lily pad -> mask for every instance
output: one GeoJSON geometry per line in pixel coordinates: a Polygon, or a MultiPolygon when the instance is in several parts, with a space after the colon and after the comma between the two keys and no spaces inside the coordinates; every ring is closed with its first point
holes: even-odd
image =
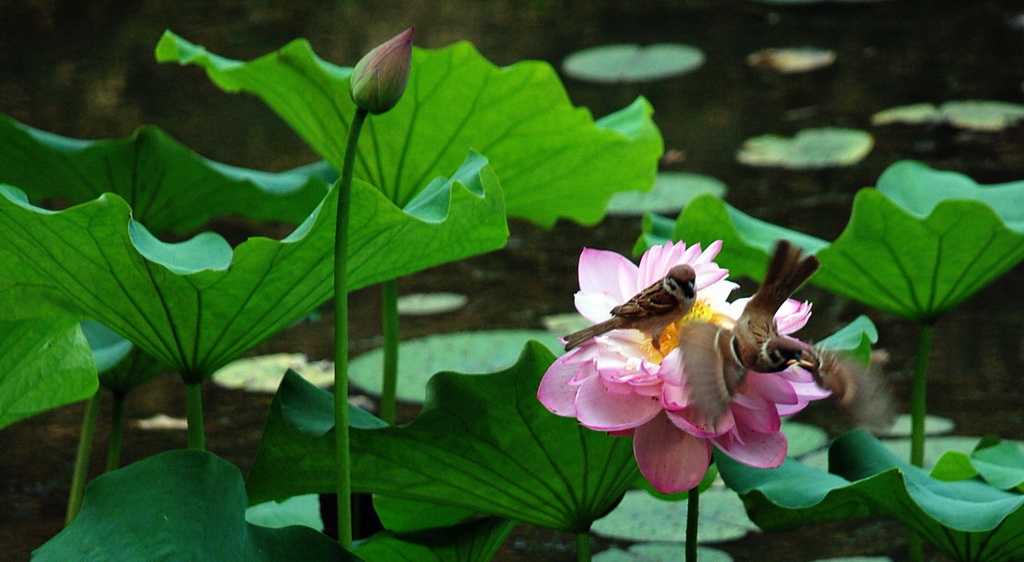
{"type": "Polygon", "coordinates": [[[80,329],[78,321],[73,317],[57,315],[13,321],[0,321],[0,428],[38,413],[92,396],[97,390],[96,371],[88,342],[80,329]]]}
{"type": "Polygon", "coordinates": [[[777,469],[752,469],[717,453],[715,457],[726,483],[741,495],[752,520],[766,530],[789,530],[811,522],[854,519],[875,515],[888,515],[905,524],[950,557],[959,560],[1018,560],[1024,553],[1024,496],[1009,493],[976,481],[944,482],[931,478],[921,469],[899,459],[866,432],[853,431],[838,438],[830,448],[830,473],[811,468],[789,458],[777,469]]]}
{"type": "MultiPolygon", "coordinates": [[[[594,562],[671,562],[685,559],[685,545],[674,543],[643,543],[630,546],[627,551],[616,547],[597,553],[593,557],[594,562]]],[[[730,562],[734,559],[723,551],[701,546],[697,550],[697,558],[702,562],[730,562]]]]}
{"type": "Polygon", "coordinates": [[[925,103],[895,107],[875,113],[870,120],[873,125],[883,125],[895,123],[922,124],[947,124],[956,128],[990,132],[1002,130],[1016,124],[1024,118],[1024,105],[998,101],[974,100],[944,102],[940,107],[925,103]]]}
{"type": "MultiPolygon", "coordinates": [[[[669,502],[658,499],[641,490],[633,490],[626,493],[621,502],[609,514],[595,522],[592,529],[596,535],[622,540],[650,542],[654,541],[669,542],[682,542],[685,538],[687,502],[669,502]]],[[[758,529],[748,518],[739,497],[730,490],[722,488],[711,488],[701,493],[699,502],[700,518],[698,537],[699,542],[712,542],[733,540],[758,529]]]]}
{"type": "Polygon", "coordinates": [[[602,83],[628,83],[656,81],[692,72],[704,64],[705,55],[701,50],[688,45],[668,43],[643,46],[632,44],[617,44],[594,47],[572,53],[563,60],[562,69],[567,76],[581,80],[602,83]]]}
{"type": "Polygon", "coordinates": [[[459,309],[465,306],[469,300],[467,296],[462,294],[446,292],[438,293],[415,293],[399,297],[397,304],[399,314],[415,316],[433,315],[451,312],[459,309]]]}
{"type": "Polygon", "coordinates": [[[541,320],[545,329],[555,336],[560,337],[584,328],[592,324],[592,323],[577,312],[570,312],[545,316],[541,320]]]}
{"type": "Polygon", "coordinates": [[[71,524],[33,553],[33,559],[43,561],[86,560],[151,560],[157,552],[162,559],[209,561],[232,560],[268,561],[295,558],[306,560],[358,560],[325,535],[307,527],[293,526],[275,529],[250,524],[245,521],[246,499],[241,474],[234,465],[208,452],[183,450],[162,453],[98,477],[89,484],[80,513],[71,524]]]}
{"type": "MultiPolygon", "coordinates": [[[[399,364],[397,398],[405,402],[420,403],[424,401],[427,382],[434,372],[448,371],[489,373],[507,369],[516,362],[523,347],[530,340],[540,341],[550,350],[560,352],[562,345],[557,336],[542,330],[495,330],[433,335],[418,339],[402,341],[399,348],[399,364]]],[[[381,387],[380,367],[383,360],[383,349],[379,348],[352,359],[349,365],[349,379],[352,385],[368,393],[379,395],[381,387]]]]}
{"type": "Polygon", "coordinates": [[[85,203],[106,193],[118,193],[133,209],[133,218],[155,233],[188,231],[200,226],[213,216],[227,214],[240,215],[263,221],[301,222],[323,198],[337,174],[327,164],[322,162],[279,173],[270,173],[236,167],[206,159],[188,149],[156,127],[142,127],[129,137],[89,141],[70,138],[39,130],[0,115],[0,183],[16,186],[35,201],[45,198],[57,198],[69,204],[85,203]]]}
{"type": "MultiPolygon", "coordinates": [[[[573,107],[555,71],[546,62],[526,61],[501,69],[488,61],[469,43],[461,42],[437,51],[414,48],[407,90],[395,108],[369,119],[362,133],[354,171],[355,177],[371,183],[399,207],[406,207],[430,179],[456,168],[469,150],[479,151],[488,157],[501,181],[508,214],[550,227],[560,217],[589,225],[599,221],[613,192],[650,188],[663,147],[660,134],[651,119],[651,105],[641,98],[624,109],[595,121],[586,109],[573,107]],[[581,186],[585,186],[587,197],[579,197],[581,186]]],[[[305,40],[295,40],[280,50],[246,63],[221,57],[166,31],[155,49],[158,61],[201,66],[216,85],[229,92],[245,91],[259,96],[336,169],[341,169],[349,122],[355,109],[348,92],[350,68],[336,66],[318,58],[305,40]]]]}
{"type": "Polygon", "coordinates": [[[656,177],[654,186],[649,192],[637,191],[619,192],[614,195],[608,205],[608,214],[622,216],[641,215],[648,212],[662,214],[677,213],[693,198],[702,194],[710,194],[721,197],[726,193],[727,187],[724,183],[712,177],[696,174],[676,172],[661,172],[656,177]]]}
{"type": "MultiPolygon", "coordinates": [[[[526,345],[518,362],[508,370],[492,374],[468,375],[441,372],[430,380],[427,402],[418,418],[406,426],[392,427],[364,412],[350,407],[353,490],[447,505],[574,533],[587,532],[593,521],[609,511],[638,475],[630,440],[580,428],[576,420],[552,415],[536,399],[537,386],[555,356],[536,341],[526,345]]],[[[247,484],[251,500],[256,502],[330,490],[334,485],[333,395],[313,387],[290,372],[272,403],[264,436],[247,484]]]]}
{"type": "Polygon", "coordinates": [[[766,135],[746,140],[737,153],[737,159],[740,163],[752,166],[768,166],[792,169],[815,169],[848,166],[858,163],[870,152],[873,146],[873,139],[869,133],[861,130],[833,128],[804,129],[791,138],[774,135],[766,135]]]}
{"type": "Polygon", "coordinates": [[[281,502],[266,502],[248,507],[245,512],[245,518],[248,523],[265,527],[276,528],[298,525],[305,526],[319,531],[324,528],[320,510],[319,497],[316,493],[289,498],[281,502]]]}
{"type": "Polygon", "coordinates": [[[787,420],[782,423],[782,431],[786,435],[788,442],[788,448],[787,455],[791,457],[798,458],[809,453],[823,448],[828,442],[828,436],[826,432],[820,428],[812,425],[787,420]]]}
{"type": "MultiPolygon", "coordinates": [[[[925,423],[924,434],[932,436],[942,435],[951,433],[955,427],[955,423],[952,419],[929,415],[925,417],[925,423]]],[[[910,414],[902,414],[897,417],[893,425],[883,433],[883,437],[909,437],[911,434],[911,426],[912,420],[910,414]]]]}
{"type": "Polygon", "coordinates": [[[880,177],[877,189],[865,188],[856,194],[849,223],[835,242],[829,242],[750,217],[715,197],[701,196],[691,202],[668,229],[665,221],[647,219],[637,247],[648,247],[668,238],[706,244],[720,239],[725,242],[717,261],[736,275],[761,279],[775,241],[784,237],[819,257],[822,267],[810,283],[867,305],[914,321],[931,322],[955,307],[1024,259],[1024,181],[982,186],[962,174],[935,170],[916,162],[906,161],[893,164],[880,177]]]}
{"type": "Polygon", "coordinates": [[[334,364],[329,361],[319,361],[310,363],[304,354],[279,353],[270,355],[253,357],[236,360],[217,370],[211,377],[214,383],[225,388],[248,390],[254,392],[275,393],[286,371],[290,369],[318,387],[325,388],[334,384],[334,364]]]}
{"type": "Polygon", "coordinates": [[[747,56],[746,61],[749,66],[770,70],[783,74],[802,73],[829,66],[834,63],[836,56],[835,51],[810,47],[797,47],[793,48],[767,48],[756,51],[747,56]]]}
{"type": "MultiPolygon", "coordinates": [[[[22,192],[0,185],[0,285],[0,310],[11,315],[26,310],[65,310],[105,324],[191,380],[202,379],[280,329],[291,324],[332,296],[333,257],[337,191],[334,187],[320,205],[291,235],[279,241],[254,236],[233,250],[221,237],[208,232],[181,244],[165,244],[132,219],[132,211],[120,197],[111,193],[56,213],[30,205],[22,192]]],[[[358,180],[353,184],[348,272],[350,290],[503,246],[508,233],[498,183],[484,158],[473,153],[451,179],[433,181],[405,210],[395,207],[374,188],[358,180]]]]}

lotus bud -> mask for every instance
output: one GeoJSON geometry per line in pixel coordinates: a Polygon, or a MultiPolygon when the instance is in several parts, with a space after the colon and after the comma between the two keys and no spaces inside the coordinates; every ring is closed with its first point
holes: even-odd
{"type": "Polygon", "coordinates": [[[361,108],[373,114],[385,113],[398,102],[404,92],[409,76],[414,27],[411,27],[369,52],[357,63],[350,77],[350,91],[353,101],[361,108]]]}

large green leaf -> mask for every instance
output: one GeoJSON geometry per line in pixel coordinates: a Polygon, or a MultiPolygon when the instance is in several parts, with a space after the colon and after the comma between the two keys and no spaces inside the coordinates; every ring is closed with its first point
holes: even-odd
{"type": "Polygon", "coordinates": [[[788,459],[780,468],[764,470],[747,467],[720,454],[714,455],[726,484],[742,495],[751,519],[761,527],[771,530],[788,530],[812,522],[852,519],[881,514],[888,515],[904,523],[955,560],[1020,560],[1024,554],[1024,496],[1006,492],[977,481],[945,482],[929,477],[925,471],[898,458],[876,439],[863,431],[853,431],[838,438],[830,449],[830,474],[788,459]]]}
{"type": "MultiPolygon", "coordinates": [[[[849,224],[833,244],[749,217],[714,197],[698,197],[680,213],[671,235],[672,239],[708,243],[720,238],[725,242],[718,261],[735,274],[761,278],[775,239],[787,238],[817,255],[823,266],[810,282],[872,307],[917,321],[930,322],[955,307],[1024,259],[1024,181],[982,187],[962,174],[934,170],[916,162],[899,162],[889,167],[879,179],[877,189],[865,188],[856,195],[849,224]]],[[[654,245],[665,232],[662,221],[648,220],[640,244],[654,245]]]]}
{"type": "Polygon", "coordinates": [[[100,385],[104,388],[113,392],[124,393],[147,382],[169,368],[151,355],[135,346],[128,340],[102,324],[91,321],[84,321],[81,325],[82,331],[89,343],[96,366],[100,385]]]}
{"type": "MultiPolygon", "coordinates": [[[[571,532],[586,532],[591,523],[609,510],[637,476],[630,440],[584,429],[573,419],[551,415],[535,398],[539,381],[555,357],[542,345],[533,341],[525,347],[518,364],[503,372],[484,375],[465,375],[447,372],[435,375],[428,387],[428,400],[421,415],[409,425],[391,428],[376,420],[375,428],[356,420],[351,431],[354,490],[444,504],[571,532]]],[[[272,405],[262,443],[247,484],[252,501],[278,500],[303,493],[327,491],[333,487],[333,397],[292,375],[287,375],[272,405]]]]}
{"type": "MultiPolygon", "coordinates": [[[[595,122],[586,109],[573,107],[554,70],[546,63],[530,61],[500,68],[485,60],[471,44],[462,42],[440,50],[414,49],[411,73],[405,95],[391,111],[368,119],[362,135],[354,174],[376,186],[400,206],[412,199],[427,179],[456,166],[468,150],[480,151],[490,159],[502,183],[509,214],[549,226],[562,216],[585,224],[598,222],[613,192],[651,189],[662,147],[660,135],[650,118],[651,108],[643,98],[618,112],[595,122]]],[[[349,68],[336,66],[318,58],[305,40],[295,40],[276,52],[245,63],[215,55],[167,31],[155,49],[158,61],[200,65],[217,85],[228,92],[246,91],[260,97],[321,155],[340,170],[348,128],[355,109],[348,92],[349,68]]]]}
{"type": "MultiPolygon", "coordinates": [[[[57,213],[30,206],[19,191],[0,185],[0,310],[16,317],[45,306],[56,306],[105,324],[184,375],[195,378],[208,375],[271,334],[297,320],[331,296],[337,189],[332,189],[322,203],[291,235],[280,241],[252,237],[233,251],[221,237],[207,232],[180,244],[164,244],[131,218],[132,211],[120,196],[108,194],[57,213]]],[[[360,181],[353,185],[350,237],[349,278],[351,290],[502,246],[508,236],[498,182],[483,157],[472,154],[450,180],[436,179],[404,210],[397,208],[374,188],[360,181]]]]}
{"type": "Polygon", "coordinates": [[[205,159],[177,142],[157,127],[143,127],[127,138],[88,141],[69,138],[38,130],[0,114],[0,182],[16,186],[34,201],[44,198],[56,198],[72,204],[84,203],[108,192],[120,195],[132,208],[134,218],[156,233],[170,231],[183,232],[196,228],[217,214],[239,214],[258,220],[269,220],[300,223],[325,195],[334,172],[323,162],[275,174],[235,167],[205,159]]]}
{"type": "Polygon", "coordinates": [[[356,553],[368,562],[388,562],[397,561],[420,562],[487,562],[491,560],[515,524],[513,521],[496,517],[483,517],[460,523],[449,527],[435,528],[400,534],[384,531],[356,544],[356,553]]]}
{"type": "Polygon", "coordinates": [[[1019,492],[1024,490],[1024,456],[1018,443],[1000,440],[992,435],[981,439],[973,451],[969,454],[958,451],[948,451],[939,460],[931,472],[932,476],[946,481],[961,480],[979,476],[992,486],[1006,490],[1014,489],[1019,492]]]}
{"type": "Polygon", "coordinates": [[[60,315],[12,321],[0,321],[0,428],[40,412],[89,397],[97,390],[96,371],[88,343],[83,335],[76,318],[60,315]]]}
{"type": "Polygon", "coordinates": [[[88,485],[81,512],[69,526],[33,553],[33,559],[41,561],[88,560],[192,560],[197,561],[252,560],[359,560],[324,535],[305,526],[293,526],[275,529],[253,525],[245,522],[246,498],[240,471],[231,464],[208,452],[182,450],[162,453],[97,478],[88,485]]]}

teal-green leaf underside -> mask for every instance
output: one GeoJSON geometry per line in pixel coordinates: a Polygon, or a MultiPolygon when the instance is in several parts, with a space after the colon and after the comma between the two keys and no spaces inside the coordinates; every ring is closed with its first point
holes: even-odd
{"type": "Polygon", "coordinates": [[[245,522],[246,497],[240,472],[235,466],[208,452],[182,450],[162,453],[99,477],[88,485],[81,512],[69,526],[33,553],[33,560],[45,561],[84,560],[151,560],[155,559],[209,561],[240,560],[269,561],[290,559],[305,560],[359,560],[355,556],[344,551],[337,542],[310,528],[301,526],[267,528],[245,522]]]}
{"type": "MultiPolygon", "coordinates": [[[[528,61],[501,68],[484,59],[470,43],[461,42],[439,50],[414,49],[411,74],[404,97],[387,113],[372,116],[363,127],[354,175],[369,182],[402,207],[412,199],[429,178],[457,166],[468,150],[486,154],[502,183],[509,215],[549,226],[562,216],[589,225],[600,219],[613,192],[650,189],[663,148],[661,136],[650,117],[652,107],[642,98],[618,112],[595,121],[586,109],[573,107],[555,71],[547,63],[528,61]]],[[[355,108],[349,96],[348,76],[351,70],[319,59],[306,40],[295,40],[275,52],[245,63],[218,56],[167,31],[155,47],[158,61],[201,66],[216,85],[228,92],[244,91],[258,96],[331,164],[340,169],[348,130],[355,108]]]]}
{"type": "Polygon", "coordinates": [[[279,173],[270,173],[231,166],[206,159],[177,142],[157,127],[142,126],[130,137],[89,141],[69,138],[36,129],[0,114],[0,182],[18,187],[34,202],[47,198],[55,198],[71,204],[84,203],[109,192],[118,194],[133,208],[133,217],[154,233],[185,232],[200,226],[215,215],[236,214],[263,221],[301,222],[325,195],[329,184],[337,175],[323,162],[279,173]]]}
{"type": "Polygon", "coordinates": [[[89,397],[95,392],[97,387],[96,370],[88,343],[74,317],[63,315],[57,315],[10,321],[0,321],[0,428],[22,419],[44,411],[89,397]]]}
{"type": "MultiPolygon", "coordinates": [[[[584,429],[573,419],[554,416],[535,398],[539,381],[555,357],[540,344],[531,341],[514,367],[499,373],[468,376],[451,372],[437,374],[428,385],[428,401],[419,417],[407,426],[389,427],[376,420],[374,428],[355,421],[351,430],[354,490],[442,504],[571,532],[585,532],[592,522],[609,510],[637,476],[630,440],[584,429]]],[[[279,500],[293,495],[330,490],[333,485],[333,397],[289,374],[274,400],[261,446],[247,484],[252,501],[279,500]]]]}
{"type": "MultiPolygon", "coordinates": [[[[202,233],[202,243],[166,244],[146,235],[132,219],[132,211],[120,197],[111,193],[56,213],[28,205],[22,192],[0,185],[0,304],[4,313],[17,319],[47,307],[56,307],[104,324],[190,378],[207,376],[260,341],[298,319],[331,296],[337,191],[334,187],[316,210],[284,241],[253,237],[232,250],[216,234],[202,233]]],[[[451,180],[432,181],[409,206],[416,215],[395,207],[374,188],[358,180],[353,186],[348,271],[351,290],[503,246],[508,234],[499,185],[485,158],[472,153],[451,180]]]]}

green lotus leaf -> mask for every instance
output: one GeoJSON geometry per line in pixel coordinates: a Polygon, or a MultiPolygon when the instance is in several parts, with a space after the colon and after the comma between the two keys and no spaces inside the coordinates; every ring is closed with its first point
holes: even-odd
{"type": "Polygon", "coordinates": [[[0,114],[0,182],[18,187],[34,201],[52,197],[74,205],[89,201],[105,193],[116,193],[128,202],[135,218],[153,232],[185,232],[200,226],[215,215],[236,214],[263,221],[281,221],[296,224],[303,220],[325,195],[329,184],[337,175],[323,162],[279,173],[269,173],[235,167],[205,159],[174,140],[159,128],[147,126],[124,138],[89,141],[69,138],[36,129],[0,114]]]}
{"type": "Polygon", "coordinates": [[[1004,441],[994,437],[981,438],[975,449],[969,454],[951,451],[942,456],[931,472],[933,477],[949,481],[962,480],[979,476],[990,485],[1003,490],[1015,490],[1024,493],[1024,455],[1018,442],[1004,441]]]}
{"type": "Polygon", "coordinates": [[[91,321],[85,321],[81,323],[82,331],[90,345],[98,374],[100,386],[110,391],[124,393],[147,382],[163,372],[169,370],[168,366],[135,346],[128,340],[102,324],[91,321]]]}
{"type": "Polygon", "coordinates": [[[88,485],[81,511],[71,524],[33,553],[33,560],[46,561],[82,560],[149,560],[153,559],[211,561],[238,560],[268,561],[290,559],[315,560],[359,560],[325,535],[307,527],[295,526],[273,529],[245,522],[246,500],[241,474],[234,465],[208,452],[182,450],[162,453],[98,477],[88,485]]]}
{"type": "MultiPolygon", "coordinates": [[[[480,375],[438,374],[429,382],[427,403],[419,417],[409,424],[393,428],[354,407],[351,436],[353,490],[442,504],[570,532],[586,532],[593,521],[607,513],[638,475],[629,440],[581,428],[575,420],[552,415],[536,399],[537,386],[555,356],[540,343],[532,342],[525,347],[518,363],[504,372],[480,375]]],[[[333,396],[289,373],[274,399],[262,441],[247,484],[252,501],[278,500],[305,493],[328,491],[334,486],[333,396]]]]}
{"type": "Polygon", "coordinates": [[[688,45],[669,43],[660,43],[646,46],[631,44],[617,44],[594,47],[575,52],[567,56],[562,63],[562,70],[566,75],[579,80],[601,83],[631,83],[656,81],[689,73],[703,65],[706,55],[699,49],[688,45]]]}
{"type": "MultiPolygon", "coordinates": [[[[865,188],[857,193],[848,225],[833,244],[750,217],[715,197],[701,196],[690,203],[676,219],[670,239],[706,244],[718,239],[725,241],[717,261],[736,275],[761,279],[775,241],[783,237],[817,255],[823,266],[810,281],[820,287],[881,310],[920,322],[930,322],[954,308],[1024,259],[1024,181],[982,187],[962,174],[934,170],[916,162],[903,161],[890,166],[879,179],[877,189],[865,188]]],[[[666,222],[648,217],[637,248],[664,242],[666,222]]]]}
{"type": "Polygon", "coordinates": [[[873,148],[873,139],[869,133],[858,130],[834,128],[804,129],[791,138],[782,137],[775,135],[765,135],[749,139],[742,145],[737,154],[737,159],[740,163],[752,166],[772,166],[790,169],[815,169],[853,165],[862,160],[873,148]]]}
{"type": "Polygon", "coordinates": [[[280,502],[266,502],[248,507],[245,513],[245,518],[248,523],[265,527],[279,528],[295,525],[300,525],[319,530],[323,529],[324,525],[320,512],[320,496],[313,493],[301,496],[296,496],[280,502]]]}
{"type": "MultiPolygon", "coordinates": [[[[649,542],[658,541],[682,541],[685,536],[687,516],[687,502],[663,501],[641,490],[632,490],[627,492],[620,503],[607,515],[594,523],[593,532],[599,535],[620,540],[649,542]]],[[[699,501],[700,523],[698,530],[698,542],[713,542],[737,539],[757,529],[746,515],[741,501],[734,492],[720,486],[701,492],[699,501]]]]}
{"type": "MultiPolygon", "coordinates": [[[[165,244],[132,219],[132,211],[120,196],[109,194],[56,213],[28,205],[22,192],[0,185],[0,305],[0,310],[15,317],[53,306],[105,324],[191,380],[206,376],[280,329],[291,324],[331,296],[337,189],[332,189],[322,203],[293,233],[281,241],[252,237],[233,250],[218,236],[207,232],[182,244],[165,244]]],[[[358,181],[353,184],[348,271],[351,290],[502,246],[508,236],[499,186],[485,159],[473,153],[451,179],[435,179],[403,210],[394,206],[373,187],[358,181]]]]}
{"type": "MultiPolygon", "coordinates": [[[[560,352],[563,347],[557,336],[542,330],[486,330],[433,335],[401,342],[399,353],[398,385],[396,395],[399,400],[412,403],[423,403],[426,397],[425,388],[433,373],[444,371],[471,372],[494,372],[508,368],[518,360],[522,348],[529,340],[537,340],[553,351],[560,352]]],[[[382,381],[380,373],[384,349],[378,348],[353,358],[349,365],[349,380],[355,387],[375,395],[380,395],[382,381]]]]}
{"type": "Polygon", "coordinates": [[[10,321],[0,321],[0,428],[38,413],[92,396],[97,389],[96,370],[88,342],[83,335],[75,318],[63,315],[55,315],[10,321]]]}
{"type": "Polygon", "coordinates": [[[991,132],[1002,130],[1014,125],[1024,118],[1024,105],[998,101],[974,100],[944,102],[940,107],[925,103],[915,104],[887,109],[874,114],[871,119],[872,125],[882,125],[894,123],[923,124],[934,124],[945,123],[957,128],[991,132]]]}
{"type": "Polygon", "coordinates": [[[720,197],[724,196],[727,188],[723,182],[711,177],[697,174],[674,172],[659,172],[656,177],[654,186],[649,192],[641,191],[632,191],[620,192],[614,195],[608,205],[608,214],[624,216],[641,215],[645,213],[676,214],[690,201],[697,196],[707,193],[720,197]]]}
{"type": "Polygon", "coordinates": [[[451,526],[399,534],[387,531],[380,532],[365,540],[357,542],[355,550],[358,555],[368,562],[386,562],[397,561],[418,562],[426,560],[441,562],[486,562],[492,560],[509,533],[515,525],[514,521],[497,517],[482,517],[451,526]]]}
{"type": "MultiPolygon", "coordinates": [[[[502,68],[492,65],[469,43],[461,42],[440,50],[414,49],[408,86],[400,102],[387,113],[370,117],[364,127],[355,164],[354,175],[376,186],[401,208],[415,197],[427,179],[455,168],[470,149],[487,155],[502,183],[508,213],[549,227],[561,216],[587,225],[599,221],[613,192],[650,189],[663,147],[660,134],[650,118],[651,106],[642,98],[618,112],[595,121],[586,109],[573,107],[554,70],[546,63],[529,61],[502,68]]],[[[228,92],[243,91],[257,95],[336,169],[341,169],[345,139],[355,107],[350,98],[348,80],[351,68],[335,66],[317,57],[306,40],[295,40],[276,52],[245,63],[215,55],[167,31],[155,47],[158,61],[201,66],[216,85],[228,92]]]]}
{"type": "Polygon", "coordinates": [[[925,471],[898,458],[876,439],[863,431],[853,431],[839,437],[830,448],[830,474],[788,459],[780,468],[766,470],[750,468],[719,454],[714,455],[725,482],[742,496],[751,519],[761,527],[770,530],[789,530],[811,522],[853,519],[882,514],[897,519],[921,535],[945,554],[955,560],[1020,560],[1024,553],[1024,496],[1007,492],[977,481],[945,482],[929,477],[925,471]]]}

